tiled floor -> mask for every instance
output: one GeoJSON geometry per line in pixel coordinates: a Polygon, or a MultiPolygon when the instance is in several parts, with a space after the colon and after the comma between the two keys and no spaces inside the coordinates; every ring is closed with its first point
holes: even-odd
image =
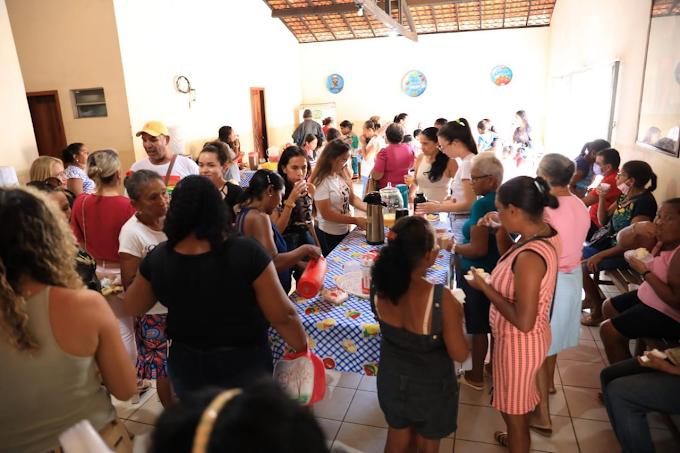
{"type": "MultiPolygon", "coordinates": [[[[605,366],[605,357],[597,328],[582,327],[580,345],[559,354],[555,379],[557,394],[550,396],[554,435],[549,439],[532,433],[532,451],[564,453],[596,453],[621,452],[609,423],[605,409],[596,399],[599,388],[599,373],[605,366]]],[[[352,452],[377,453],[383,451],[387,434],[387,425],[377,399],[376,378],[328,370],[326,398],[314,407],[314,412],[333,452],[352,452]]],[[[458,430],[440,443],[440,453],[501,453],[508,450],[495,444],[493,437],[495,431],[504,429],[504,423],[499,412],[489,405],[490,378],[485,378],[485,390],[480,392],[465,386],[461,388],[459,401],[458,430]]],[[[138,405],[114,401],[120,417],[131,432],[135,434],[135,452],[145,452],[155,419],[163,411],[155,391],[150,389],[138,405]]],[[[658,415],[654,414],[649,417],[657,452],[677,452],[680,448],[658,415]]]]}

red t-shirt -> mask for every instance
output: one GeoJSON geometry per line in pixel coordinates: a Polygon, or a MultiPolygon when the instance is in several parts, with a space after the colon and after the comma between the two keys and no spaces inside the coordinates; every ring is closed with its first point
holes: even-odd
{"type": "MultiPolygon", "coordinates": [[[[617,187],[617,171],[612,171],[604,176],[600,184],[605,183],[610,184],[609,192],[605,195],[606,207],[609,208],[614,203],[616,202],[621,194],[621,191],[617,187]]],[[[598,220],[598,210],[599,202],[590,206],[590,218],[598,228],[602,227],[598,220]]],[[[595,189],[592,189],[591,193],[596,195],[595,189]]]]}
{"type": "Polygon", "coordinates": [[[71,226],[78,242],[86,244],[86,251],[98,260],[119,262],[119,235],[123,226],[135,212],[129,198],[121,196],[106,197],[82,194],[75,199],[71,217],[71,226]]]}

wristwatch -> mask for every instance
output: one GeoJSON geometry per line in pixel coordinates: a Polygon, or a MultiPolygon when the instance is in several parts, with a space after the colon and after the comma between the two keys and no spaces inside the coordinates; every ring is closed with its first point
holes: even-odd
{"type": "Polygon", "coordinates": [[[647,270],[641,274],[641,276],[645,281],[646,279],[646,275],[652,272],[649,270],[647,270]]]}

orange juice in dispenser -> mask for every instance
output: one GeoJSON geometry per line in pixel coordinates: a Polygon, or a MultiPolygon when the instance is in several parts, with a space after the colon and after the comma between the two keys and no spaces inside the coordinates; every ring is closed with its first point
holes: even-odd
{"type": "Polygon", "coordinates": [[[373,264],[375,260],[378,256],[379,250],[371,250],[363,255],[361,258],[362,289],[362,293],[366,294],[370,294],[371,280],[371,269],[373,264]]]}

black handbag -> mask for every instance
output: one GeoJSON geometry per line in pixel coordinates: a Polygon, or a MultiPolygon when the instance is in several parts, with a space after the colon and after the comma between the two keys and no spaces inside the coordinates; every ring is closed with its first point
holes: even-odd
{"type": "Polygon", "coordinates": [[[611,247],[611,240],[616,234],[613,227],[611,221],[596,231],[588,242],[586,242],[586,245],[599,251],[605,250],[611,247]]]}

